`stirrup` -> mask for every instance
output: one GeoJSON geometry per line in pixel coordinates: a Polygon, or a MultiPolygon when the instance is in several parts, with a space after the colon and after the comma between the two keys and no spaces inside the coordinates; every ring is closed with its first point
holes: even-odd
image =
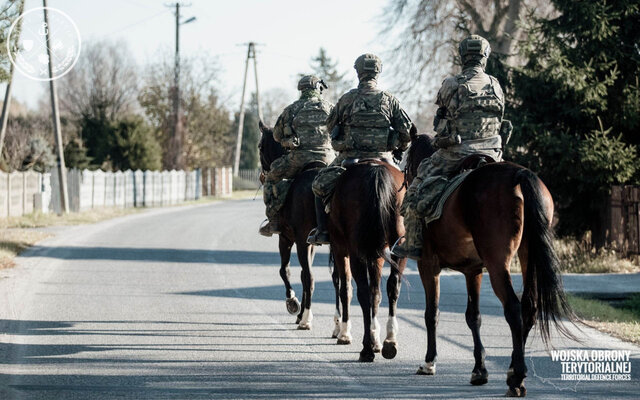
{"type": "Polygon", "coordinates": [[[269,219],[265,219],[261,224],[259,230],[259,234],[260,234],[266,237],[270,237],[274,234],[280,234],[281,232],[273,227],[273,225],[269,219]]]}
{"type": "Polygon", "coordinates": [[[321,245],[330,244],[328,234],[319,232],[317,227],[313,228],[309,235],[307,239],[307,243],[309,244],[316,245],[321,245]]]}
{"type": "Polygon", "coordinates": [[[404,238],[404,235],[396,241],[391,249],[391,253],[396,256],[402,258],[409,258],[417,261],[421,259],[422,253],[422,249],[420,248],[413,249],[411,250],[406,248],[399,244],[400,240],[404,238]]]}

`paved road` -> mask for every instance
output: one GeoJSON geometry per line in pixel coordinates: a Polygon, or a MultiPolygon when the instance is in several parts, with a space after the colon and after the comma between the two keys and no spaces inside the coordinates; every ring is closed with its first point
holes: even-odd
{"type": "MultiPolygon", "coordinates": [[[[317,256],[313,331],[298,331],[285,310],[283,286],[278,276],[277,240],[258,237],[256,230],[263,213],[260,201],[232,201],[201,206],[154,210],[93,225],[70,228],[19,257],[19,267],[1,272],[0,287],[0,399],[62,399],[263,398],[313,397],[318,398],[489,398],[502,396],[506,392],[505,375],[511,350],[507,324],[486,279],[481,298],[482,332],[488,356],[489,384],[478,388],[467,384],[473,364],[471,336],[464,321],[465,293],[462,277],[454,273],[443,276],[437,376],[414,376],[427,348],[423,321],[424,297],[415,266],[410,267],[400,301],[399,353],[394,361],[378,357],[373,364],[356,363],[362,332],[360,309],[354,297],[354,345],[337,347],[332,339],[333,292],[325,253],[317,256]]],[[[640,349],[587,328],[583,330],[584,345],[557,340],[557,348],[622,349],[632,350],[632,381],[609,383],[559,381],[560,365],[550,359],[537,337],[528,352],[528,393],[535,398],[638,398],[640,391],[640,349]]],[[[293,267],[296,284],[299,267],[293,267]]]]}

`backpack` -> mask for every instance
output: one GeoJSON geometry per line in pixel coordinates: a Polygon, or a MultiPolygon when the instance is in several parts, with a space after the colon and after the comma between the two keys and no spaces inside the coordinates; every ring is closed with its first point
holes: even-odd
{"type": "Polygon", "coordinates": [[[476,75],[470,79],[464,76],[460,76],[459,80],[460,84],[457,91],[458,103],[458,108],[454,112],[454,117],[452,120],[453,133],[459,135],[464,140],[480,139],[494,136],[499,134],[501,121],[503,116],[504,104],[502,96],[502,91],[497,81],[494,77],[485,74],[484,76],[480,75],[476,75]],[[485,75],[490,81],[486,82],[485,75]]]}
{"type": "Polygon", "coordinates": [[[300,145],[299,149],[331,149],[330,136],[326,126],[326,120],[330,111],[330,105],[321,99],[313,98],[304,103],[302,107],[296,112],[291,121],[291,126],[299,139],[300,145]]]}

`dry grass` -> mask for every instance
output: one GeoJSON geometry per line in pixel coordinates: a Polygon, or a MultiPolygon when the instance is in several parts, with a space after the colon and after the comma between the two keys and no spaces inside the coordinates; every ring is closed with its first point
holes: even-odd
{"type": "Polygon", "coordinates": [[[31,229],[2,229],[0,232],[0,269],[10,268],[14,266],[15,264],[13,260],[18,254],[39,241],[51,236],[51,234],[44,232],[31,229]]]}
{"type": "MultiPolygon", "coordinates": [[[[145,208],[102,208],[63,215],[35,213],[19,217],[0,218],[0,269],[9,268],[15,265],[13,259],[24,250],[41,240],[53,235],[36,229],[53,226],[62,226],[94,223],[113,218],[140,212],[145,208]]],[[[229,199],[234,200],[255,198],[256,190],[234,191],[231,197],[225,198],[208,197],[193,201],[183,203],[176,206],[210,203],[229,199]]],[[[263,197],[258,192],[258,198],[263,197]]]]}
{"type": "Polygon", "coordinates": [[[617,337],[623,340],[635,343],[640,345],[640,295],[633,296],[621,304],[620,308],[614,307],[607,303],[599,300],[583,298],[569,294],[568,299],[571,306],[579,318],[587,325],[617,337]]]}
{"type": "Polygon", "coordinates": [[[19,217],[12,217],[0,220],[0,229],[5,228],[36,228],[52,226],[71,225],[86,224],[98,222],[104,220],[139,212],[142,209],[126,208],[99,208],[76,213],[71,213],[63,215],[59,215],[51,213],[46,214],[37,212],[19,217]]]}
{"type": "MultiPolygon", "coordinates": [[[[564,239],[558,239],[554,241],[554,247],[559,258],[562,272],[567,273],[631,273],[640,272],[640,259],[633,260],[623,257],[613,250],[602,249],[597,251],[593,248],[588,240],[564,239]]],[[[516,257],[513,262],[511,268],[511,272],[521,272],[519,262],[516,257]]]]}

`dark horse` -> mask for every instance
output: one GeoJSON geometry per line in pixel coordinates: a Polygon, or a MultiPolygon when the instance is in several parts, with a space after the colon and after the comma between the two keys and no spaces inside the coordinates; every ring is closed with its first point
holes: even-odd
{"type": "MultiPolygon", "coordinates": [[[[563,316],[573,321],[573,315],[567,303],[562,286],[557,257],[553,249],[551,223],[553,215],[553,200],[545,185],[533,172],[519,165],[507,162],[487,164],[472,171],[446,202],[440,219],[429,224],[424,236],[423,251],[418,266],[426,297],[425,321],[428,335],[428,342],[425,364],[420,367],[418,374],[435,375],[436,352],[436,329],[438,321],[439,274],[443,266],[462,272],[466,278],[468,296],[465,318],[473,336],[475,365],[471,377],[471,384],[479,385],[487,383],[488,373],[485,367],[485,353],[480,336],[479,297],[483,267],[487,269],[494,292],[503,305],[505,318],[510,328],[513,348],[511,364],[507,374],[508,396],[522,397],[526,395],[524,380],[527,372],[524,359],[526,339],[537,319],[545,345],[550,341],[550,322],[554,323],[559,331],[569,337],[574,337],[559,321],[563,316]],[[524,285],[521,301],[514,291],[509,270],[512,259],[517,255],[520,261],[524,285]]],[[[420,161],[434,152],[429,136],[413,134],[407,164],[407,176],[410,182],[415,176],[420,161]]]]}
{"type": "MultiPolygon", "coordinates": [[[[324,162],[309,163],[292,183],[284,205],[281,211],[281,226],[282,232],[279,236],[279,250],[281,258],[281,264],[280,275],[284,282],[286,288],[287,308],[292,315],[299,311],[296,323],[299,323],[298,329],[306,330],[311,329],[311,322],[313,317],[311,311],[311,301],[314,289],[312,266],[314,255],[314,246],[307,243],[308,234],[316,226],[315,205],[314,195],[311,189],[311,183],[321,168],[325,167],[324,162]],[[303,289],[301,308],[290,283],[290,265],[291,249],[295,242],[298,258],[302,269],[301,278],[303,289]]],[[[272,130],[260,122],[259,127],[262,133],[259,145],[260,151],[260,160],[263,174],[268,172],[273,161],[285,154],[285,150],[279,143],[274,140],[272,130]]],[[[334,284],[337,292],[337,272],[334,270],[334,284]]],[[[337,337],[338,329],[338,321],[334,329],[334,337],[337,337]]]]}
{"type": "Polygon", "coordinates": [[[402,273],[406,265],[406,259],[397,260],[396,256],[390,257],[389,246],[405,233],[399,210],[405,191],[403,174],[399,169],[382,160],[366,160],[347,167],[346,171],[339,177],[331,203],[331,210],[328,226],[335,263],[340,279],[340,290],[339,295],[342,306],[341,322],[338,343],[343,344],[351,342],[349,314],[349,306],[351,298],[351,276],[357,284],[357,297],[363,311],[364,325],[363,349],[360,353],[360,361],[370,362],[374,360],[374,353],[382,350],[384,358],[394,358],[397,352],[397,335],[396,306],[400,290],[402,273]],[[387,336],[382,347],[379,340],[380,327],[376,316],[381,298],[380,287],[382,268],[386,259],[391,265],[391,274],[387,283],[387,291],[389,299],[389,319],[387,325],[387,336]]]}

